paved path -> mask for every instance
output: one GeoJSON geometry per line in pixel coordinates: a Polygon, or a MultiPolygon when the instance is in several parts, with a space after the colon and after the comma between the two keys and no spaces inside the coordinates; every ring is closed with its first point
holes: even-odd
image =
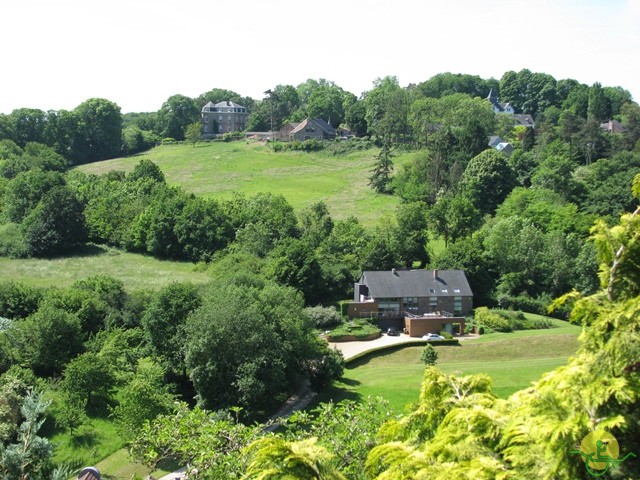
{"type": "Polygon", "coordinates": [[[330,347],[338,349],[343,355],[346,361],[347,360],[361,353],[384,346],[403,343],[407,343],[419,341],[424,342],[420,337],[411,337],[405,334],[401,334],[397,336],[382,335],[376,339],[365,341],[335,342],[329,342],[330,347]]]}
{"type": "MultiPolygon", "coordinates": [[[[361,353],[384,346],[404,343],[419,342],[424,343],[426,342],[419,337],[411,337],[406,334],[400,334],[399,336],[393,336],[383,335],[376,339],[367,341],[338,342],[330,343],[329,344],[332,348],[336,348],[342,352],[345,359],[345,361],[361,353]]],[[[466,335],[462,336],[457,336],[453,338],[463,341],[477,338],[477,335],[466,335]]]]}

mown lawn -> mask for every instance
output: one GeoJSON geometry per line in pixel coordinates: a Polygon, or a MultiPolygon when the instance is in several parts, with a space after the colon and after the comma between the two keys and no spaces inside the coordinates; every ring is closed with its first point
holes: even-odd
{"type": "MultiPolygon", "coordinates": [[[[354,214],[362,223],[369,225],[376,224],[384,214],[393,214],[399,198],[393,196],[376,194],[367,183],[378,149],[354,152],[346,155],[335,155],[324,151],[308,153],[302,152],[273,152],[271,148],[259,142],[236,141],[227,143],[222,142],[202,143],[195,145],[163,145],[138,155],[83,165],[76,168],[87,173],[102,174],[112,170],[131,171],[141,159],[150,159],[161,168],[169,184],[182,186],[185,190],[204,197],[227,199],[237,192],[249,195],[261,192],[270,192],[283,195],[295,209],[299,210],[319,201],[325,201],[334,219],[343,219],[354,214]]],[[[393,158],[397,169],[418,153],[403,153],[393,158]]]]}
{"type": "Polygon", "coordinates": [[[33,286],[42,287],[58,286],[65,287],[80,279],[97,275],[106,275],[122,280],[128,291],[139,289],[157,289],[171,282],[205,283],[210,279],[205,272],[198,269],[196,265],[191,263],[160,260],[149,256],[131,253],[107,247],[89,245],[70,256],[47,259],[32,258],[22,259],[12,259],[0,256],[0,267],[2,278],[26,283],[33,286]]]}
{"type": "MultiPolygon", "coordinates": [[[[494,393],[501,398],[506,398],[516,391],[527,387],[545,373],[566,363],[568,357],[577,350],[579,327],[563,322],[553,321],[561,326],[553,329],[522,331],[505,334],[489,334],[478,339],[461,341],[459,346],[437,346],[438,358],[437,366],[445,372],[460,375],[484,373],[491,377],[494,393]]],[[[319,395],[317,402],[336,401],[344,399],[358,400],[371,396],[381,396],[389,401],[393,410],[398,413],[404,412],[407,406],[417,401],[425,365],[419,360],[424,345],[409,345],[401,349],[378,352],[351,362],[345,370],[344,378],[335,384],[330,390],[319,395]]]]}

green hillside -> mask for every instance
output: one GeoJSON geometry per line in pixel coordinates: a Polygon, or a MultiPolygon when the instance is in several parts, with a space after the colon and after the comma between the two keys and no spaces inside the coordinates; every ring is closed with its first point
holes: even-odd
{"type": "MultiPolygon", "coordinates": [[[[334,155],[328,151],[312,152],[273,152],[270,147],[258,142],[229,142],[202,143],[195,146],[184,144],[159,146],[139,155],[92,163],[77,168],[86,173],[102,174],[112,170],[130,171],[142,159],[150,159],[162,169],[169,184],[182,186],[186,191],[208,198],[230,198],[235,191],[250,195],[260,192],[270,192],[283,195],[297,211],[319,201],[325,201],[334,219],[342,219],[354,214],[365,224],[375,224],[382,215],[393,212],[398,201],[396,197],[374,193],[368,185],[369,171],[373,164],[377,149],[355,152],[345,155],[334,155]]],[[[394,158],[396,169],[413,155],[404,153],[394,158]]]]}
{"type": "Polygon", "coordinates": [[[39,287],[65,287],[77,281],[93,275],[107,275],[121,280],[129,291],[142,288],[158,289],[172,282],[181,282],[204,283],[211,279],[204,271],[198,271],[193,263],[162,260],[149,256],[127,252],[109,247],[89,245],[73,255],[63,257],[14,259],[0,256],[0,268],[3,273],[3,279],[9,279],[39,287]]]}

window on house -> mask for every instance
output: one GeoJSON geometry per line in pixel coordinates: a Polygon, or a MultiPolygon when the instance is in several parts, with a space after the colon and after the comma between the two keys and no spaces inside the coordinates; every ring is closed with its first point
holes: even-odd
{"type": "Polygon", "coordinates": [[[404,309],[409,312],[412,313],[416,313],[418,310],[418,298],[416,297],[408,297],[404,299],[404,309]]]}
{"type": "Polygon", "coordinates": [[[209,121],[209,117],[207,116],[204,117],[205,123],[208,123],[209,121]]]}
{"type": "Polygon", "coordinates": [[[454,314],[459,316],[462,312],[462,297],[460,296],[455,296],[454,299],[454,314]]]}
{"type": "Polygon", "coordinates": [[[431,296],[433,297],[429,297],[429,306],[431,311],[433,311],[437,310],[438,303],[437,301],[437,297],[431,296]]]}
{"type": "Polygon", "coordinates": [[[396,313],[400,312],[400,298],[382,298],[378,300],[378,311],[383,314],[396,313]]]}

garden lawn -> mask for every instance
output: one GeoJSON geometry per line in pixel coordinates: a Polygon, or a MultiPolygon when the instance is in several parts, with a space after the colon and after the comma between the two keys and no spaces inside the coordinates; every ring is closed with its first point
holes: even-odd
{"type": "Polygon", "coordinates": [[[49,287],[54,286],[65,287],[78,280],[97,275],[107,275],[121,280],[128,291],[139,289],[158,289],[174,281],[179,282],[205,283],[210,279],[204,271],[199,271],[194,263],[159,260],[149,256],[130,253],[107,247],[89,245],[70,256],[47,259],[30,258],[26,259],[12,259],[0,256],[0,271],[2,271],[2,279],[20,282],[39,287],[49,287]]]}
{"type": "MultiPolygon", "coordinates": [[[[260,142],[224,142],[199,143],[195,146],[184,144],[158,146],[147,152],[129,157],[97,162],[76,167],[86,173],[103,174],[112,170],[131,171],[141,159],[150,159],[160,167],[170,185],[179,185],[187,191],[203,197],[225,199],[231,198],[235,192],[251,195],[261,192],[269,192],[283,195],[296,211],[323,200],[334,219],[344,219],[354,214],[364,224],[376,224],[384,213],[393,213],[398,202],[397,196],[376,194],[367,183],[378,149],[358,151],[345,155],[337,155],[324,151],[307,153],[297,151],[275,152],[260,142]]],[[[410,160],[415,153],[403,153],[393,158],[397,170],[400,165],[410,160]]]]}
{"type": "MultiPolygon", "coordinates": [[[[545,373],[565,364],[569,356],[576,352],[580,328],[561,321],[562,327],[544,330],[533,330],[502,334],[492,334],[484,336],[477,340],[462,340],[459,346],[435,346],[438,353],[438,367],[444,372],[459,375],[485,373],[491,377],[494,393],[501,398],[506,398],[514,392],[527,387],[545,373]]],[[[388,400],[395,413],[403,413],[407,406],[417,401],[425,367],[420,358],[424,345],[407,344],[404,348],[377,352],[349,363],[343,378],[330,389],[318,396],[317,402],[336,401],[344,399],[359,400],[368,397],[380,396],[388,400]]]]}

